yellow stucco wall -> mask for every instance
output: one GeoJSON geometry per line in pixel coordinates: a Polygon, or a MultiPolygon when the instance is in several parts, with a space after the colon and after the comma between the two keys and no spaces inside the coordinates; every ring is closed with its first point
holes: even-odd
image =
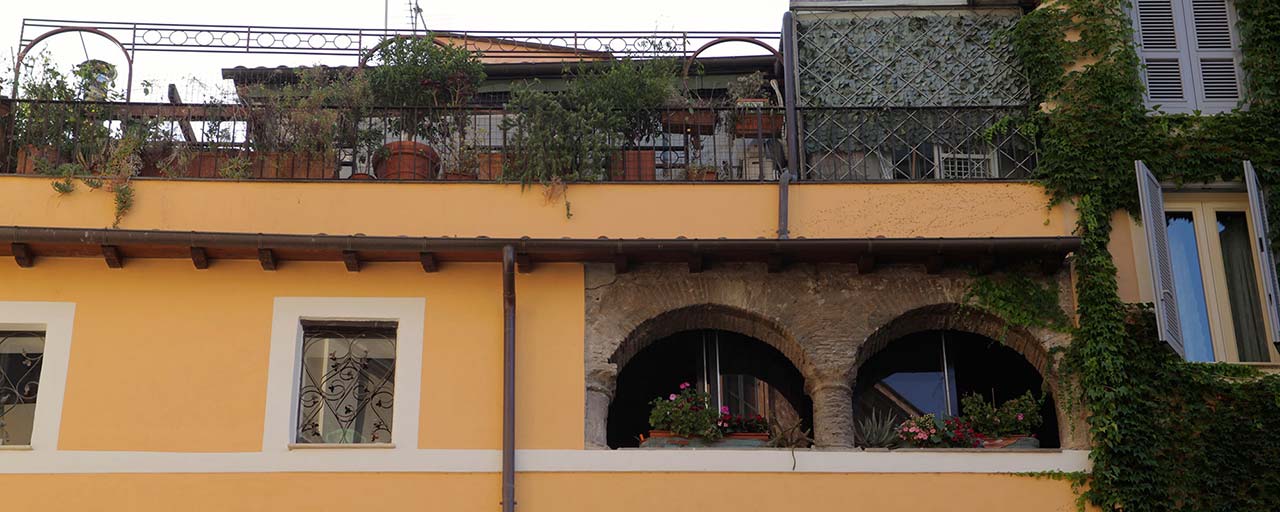
{"type": "MultiPolygon", "coordinates": [[[[588,184],[568,186],[566,197],[573,217],[567,217],[564,199],[547,200],[541,187],[471,183],[408,183],[334,182],[314,183],[136,180],[135,206],[123,220],[120,228],[227,232],[487,237],[580,238],[718,238],[747,239],[777,237],[778,191],[777,184],[588,184]]],[[[791,237],[825,238],[1002,237],[1070,235],[1062,207],[1051,208],[1041,186],[1029,183],[852,183],[848,184],[796,184],[791,189],[790,221],[791,237]]],[[[113,205],[111,194],[84,188],[63,197],[52,190],[48,178],[21,176],[0,177],[0,225],[59,227],[103,227],[111,224],[113,205]]]]}
{"type": "MultiPolygon", "coordinates": [[[[338,263],[286,262],[278,272],[265,272],[253,261],[222,260],[203,272],[194,270],[189,261],[132,259],[121,269],[109,271],[99,259],[45,258],[34,268],[20,269],[10,261],[0,265],[0,301],[61,301],[77,303],[59,448],[65,450],[219,452],[260,451],[262,443],[273,299],[279,296],[351,297],[426,297],[420,441],[421,448],[501,448],[502,309],[499,264],[449,264],[445,271],[428,274],[415,264],[367,264],[360,273],[345,272],[338,263]]],[[[517,413],[530,420],[518,431],[521,448],[583,448],[583,273],[580,264],[547,264],[534,273],[518,275],[518,386],[522,393],[517,413]]]]}
{"type": "MultiPolygon", "coordinates": [[[[1074,512],[1076,498],[1067,482],[1013,475],[871,474],[814,474],[536,473],[517,476],[517,504],[520,512],[625,512],[834,511],[838,510],[987,512],[994,511],[1074,512]]],[[[406,474],[270,473],[260,474],[80,475],[44,476],[0,476],[0,487],[23,490],[19,493],[6,493],[5,504],[16,510],[65,511],[114,510],[170,512],[311,510],[336,511],[341,510],[491,512],[498,510],[499,477],[495,474],[406,474]]]]}

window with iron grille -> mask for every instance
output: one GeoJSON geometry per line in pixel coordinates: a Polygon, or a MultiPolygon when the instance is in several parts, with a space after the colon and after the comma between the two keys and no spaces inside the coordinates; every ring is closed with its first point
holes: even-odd
{"type": "Polygon", "coordinates": [[[1239,38],[1235,28],[1236,16],[1233,0],[1135,0],[1132,10],[1136,40],[1143,65],[1143,78],[1147,91],[1146,98],[1148,106],[1165,112],[1180,113],[1199,111],[1206,113],[1218,113],[1235,109],[1243,98],[1242,72],[1240,68],[1239,38]]]}
{"type": "Polygon", "coordinates": [[[29,445],[31,441],[44,351],[45,337],[44,332],[22,331],[0,331],[0,445],[29,445]]]}
{"type": "Polygon", "coordinates": [[[379,321],[302,321],[303,333],[300,353],[295,442],[302,444],[314,443],[331,444],[390,443],[394,402],[396,339],[396,323],[379,321]]]}

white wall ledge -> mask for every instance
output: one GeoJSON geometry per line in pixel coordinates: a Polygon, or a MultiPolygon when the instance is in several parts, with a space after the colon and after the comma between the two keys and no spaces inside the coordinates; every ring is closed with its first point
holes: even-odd
{"type": "MultiPolygon", "coordinates": [[[[944,450],[842,451],[770,449],[737,450],[725,449],[628,450],[517,450],[516,459],[518,472],[578,473],[605,472],[650,473],[918,473],[1020,473],[1053,471],[1068,472],[1088,471],[1091,467],[1087,451],[1077,450],[944,450]]],[[[500,450],[395,450],[301,450],[285,452],[211,453],[73,451],[38,451],[0,453],[0,474],[175,473],[368,472],[465,473],[495,473],[501,470],[500,450]]]]}

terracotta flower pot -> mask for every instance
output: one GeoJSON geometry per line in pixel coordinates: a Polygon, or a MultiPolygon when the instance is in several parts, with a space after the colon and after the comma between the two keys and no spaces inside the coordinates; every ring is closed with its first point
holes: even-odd
{"type": "Polygon", "coordinates": [[[1037,438],[1027,435],[1015,435],[1006,437],[986,439],[983,443],[983,448],[993,449],[1010,448],[1039,448],[1040,444],[1037,438]]]}
{"type": "Polygon", "coordinates": [[[374,160],[375,174],[381,180],[430,180],[436,176],[441,160],[436,151],[427,145],[413,141],[398,141],[385,144],[386,156],[381,155],[374,160]]]}
{"type": "Polygon", "coordinates": [[[446,181],[474,181],[478,179],[477,174],[470,173],[446,171],[444,177],[446,181]]]}
{"type": "Polygon", "coordinates": [[[736,136],[748,138],[759,137],[775,137],[781,133],[785,126],[785,117],[781,114],[766,112],[749,111],[739,112],[734,124],[734,132],[736,136]]]}
{"type": "Polygon", "coordinates": [[[615,152],[609,160],[611,179],[615,181],[656,181],[656,153],[651,150],[625,150],[615,152]]]}
{"type": "Polygon", "coordinates": [[[37,167],[37,162],[42,160],[54,166],[58,165],[58,154],[56,149],[52,147],[39,147],[32,145],[25,145],[18,151],[17,160],[17,174],[28,174],[30,175],[39,174],[37,167]]]}
{"type": "Polygon", "coordinates": [[[479,154],[479,161],[477,178],[481,180],[490,181],[501,179],[503,172],[503,163],[504,155],[500,152],[491,152],[479,154]]]}
{"type": "Polygon", "coordinates": [[[698,169],[686,169],[686,179],[690,181],[717,181],[717,170],[713,168],[708,168],[698,169]]]}
{"type": "Polygon", "coordinates": [[[714,135],[717,118],[717,112],[713,110],[695,110],[691,112],[687,110],[673,110],[663,112],[661,116],[661,124],[668,133],[707,135],[714,135]]]}

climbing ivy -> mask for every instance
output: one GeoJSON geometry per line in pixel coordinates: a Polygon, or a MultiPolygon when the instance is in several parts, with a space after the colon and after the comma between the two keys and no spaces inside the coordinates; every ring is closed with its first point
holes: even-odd
{"type": "MultiPolygon", "coordinates": [[[[1265,376],[1246,366],[1186,363],[1164,348],[1153,329],[1151,313],[1119,300],[1115,267],[1107,247],[1115,211],[1138,212],[1133,160],[1142,159],[1164,180],[1183,183],[1241,180],[1241,160],[1253,160],[1264,184],[1272,184],[1269,202],[1276,204],[1280,188],[1280,39],[1280,3],[1273,0],[1236,0],[1250,108],[1216,116],[1151,114],[1143,105],[1139,58],[1134,47],[1127,0],[1056,0],[1026,15],[1008,34],[1039,101],[1030,114],[1039,134],[1039,178],[1055,202],[1074,201],[1079,211],[1077,231],[1083,243],[1074,260],[1079,319],[1071,345],[1058,362],[1058,370],[1076,381],[1089,412],[1093,470],[1085,497],[1100,508],[1131,510],[1280,510],[1280,435],[1280,376],[1265,376]]],[[[1280,226],[1280,208],[1272,207],[1272,226],[1280,226]]]]}

